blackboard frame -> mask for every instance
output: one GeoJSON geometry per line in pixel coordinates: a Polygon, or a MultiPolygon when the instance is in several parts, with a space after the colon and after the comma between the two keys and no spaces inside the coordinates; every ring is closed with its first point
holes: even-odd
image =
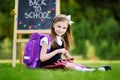
{"type": "MultiPolygon", "coordinates": [[[[25,43],[29,40],[28,39],[24,39],[23,40],[22,35],[26,34],[30,34],[29,35],[35,32],[42,33],[50,34],[50,29],[42,29],[32,30],[34,29],[30,30],[18,30],[17,25],[18,27],[18,23],[16,19],[18,18],[18,12],[19,14],[18,9],[18,0],[15,0],[15,9],[14,22],[14,28],[13,41],[13,49],[12,62],[12,67],[16,67],[16,53],[18,48],[18,51],[20,63],[22,63],[22,56],[23,52],[22,54],[22,48],[21,44],[24,43],[25,43]]],[[[60,0],[56,0],[56,10],[55,8],[56,12],[56,15],[59,15],[60,13],[60,0]]]]}

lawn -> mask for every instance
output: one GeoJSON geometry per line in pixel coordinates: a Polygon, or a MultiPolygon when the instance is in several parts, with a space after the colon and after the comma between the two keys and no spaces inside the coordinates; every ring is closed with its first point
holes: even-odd
{"type": "Polygon", "coordinates": [[[17,66],[14,68],[12,68],[12,64],[10,63],[0,63],[0,80],[9,80],[7,79],[12,80],[119,80],[120,70],[120,62],[109,62],[99,63],[101,62],[94,63],[90,62],[92,63],[82,63],[87,66],[97,67],[105,64],[109,64],[112,68],[112,70],[110,71],[103,72],[103,71],[87,72],[81,72],[69,70],[53,70],[37,69],[27,69],[26,70],[25,65],[21,65],[17,63],[17,66]]]}

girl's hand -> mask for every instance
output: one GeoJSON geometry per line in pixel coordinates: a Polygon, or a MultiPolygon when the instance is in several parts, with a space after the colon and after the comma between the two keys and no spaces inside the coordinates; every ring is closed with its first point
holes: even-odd
{"type": "Polygon", "coordinates": [[[57,53],[62,53],[63,54],[67,53],[67,50],[64,48],[60,49],[57,49],[57,53]]]}
{"type": "Polygon", "coordinates": [[[59,50],[58,48],[57,53],[63,53],[61,54],[65,55],[66,58],[71,58],[71,57],[68,51],[64,48],[60,49],[59,50]]]}
{"type": "Polygon", "coordinates": [[[72,63],[74,62],[74,58],[69,58],[68,61],[72,63]]]}

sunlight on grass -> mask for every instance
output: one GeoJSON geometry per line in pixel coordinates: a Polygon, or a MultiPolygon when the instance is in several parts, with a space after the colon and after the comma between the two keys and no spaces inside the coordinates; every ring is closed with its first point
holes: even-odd
{"type": "Polygon", "coordinates": [[[119,80],[120,70],[120,61],[77,61],[85,65],[90,66],[97,67],[102,65],[109,64],[112,68],[112,70],[110,71],[105,72],[101,71],[89,72],[82,72],[71,70],[56,70],[40,69],[27,69],[24,64],[22,65],[18,64],[20,63],[18,62],[15,68],[12,68],[12,64],[10,60],[9,62],[9,59],[7,64],[7,60],[3,62],[0,59],[1,64],[0,62],[0,80],[9,80],[7,79],[14,80],[67,80],[65,79],[70,80],[119,80]],[[2,63],[4,62],[6,63],[2,63]]]}
{"type": "MultiPolygon", "coordinates": [[[[10,63],[0,63],[0,80],[9,80],[7,79],[12,80],[119,80],[120,68],[120,63],[116,63],[110,62],[109,64],[111,65],[112,69],[111,71],[107,71],[105,72],[101,71],[89,72],[82,72],[71,70],[56,70],[40,69],[28,69],[24,66],[26,65],[21,65],[17,63],[17,66],[14,68],[12,68],[12,64],[10,63]]],[[[104,63],[88,63],[84,62],[85,65],[98,66],[106,64],[104,63]]]]}
{"type": "MultiPolygon", "coordinates": [[[[12,63],[12,60],[6,59],[2,60],[0,60],[0,63],[12,63]]],[[[16,60],[16,63],[19,63],[19,60],[16,60]]]]}

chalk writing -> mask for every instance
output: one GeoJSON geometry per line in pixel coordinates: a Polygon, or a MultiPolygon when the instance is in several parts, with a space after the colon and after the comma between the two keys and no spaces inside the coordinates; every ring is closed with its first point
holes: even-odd
{"type": "Polygon", "coordinates": [[[56,0],[18,0],[18,18],[16,19],[18,23],[18,30],[26,30],[35,29],[33,30],[40,29],[50,29],[50,25],[52,21],[55,16],[56,12],[56,0]]]}
{"type": "Polygon", "coordinates": [[[47,5],[46,1],[45,3],[46,0],[29,0],[29,6],[32,6],[34,9],[34,11],[30,12],[25,12],[25,17],[26,19],[31,18],[35,18],[33,19],[38,18],[44,18],[51,19],[51,17],[50,17],[48,12],[42,12],[42,7],[48,6],[47,5]]]}

